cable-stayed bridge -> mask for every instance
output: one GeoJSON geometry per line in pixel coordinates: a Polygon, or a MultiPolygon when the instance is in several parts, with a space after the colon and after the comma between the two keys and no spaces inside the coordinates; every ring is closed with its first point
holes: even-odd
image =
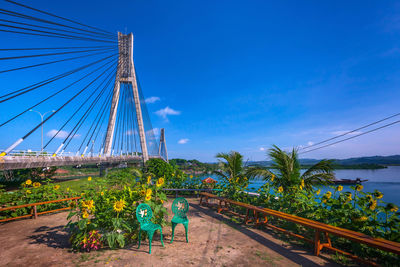
{"type": "Polygon", "coordinates": [[[159,140],[152,125],[133,59],[133,34],[114,33],[13,1],[6,0],[7,7],[0,8],[0,40],[6,40],[0,44],[0,149],[0,169],[9,169],[133,161],[145,161],[154,157],[168,160],[164,129],[160,129],[159,140]],[[37,111],[42,121],[33,120],[33,116],[37,111]],[[36,147],[41,143],[40,149],[31,149],[34,143],[36,147]],[[37,110],[48,111],[43,114],[37,110]],[[44,143],[44,134],[47,139],[44,143]]]}

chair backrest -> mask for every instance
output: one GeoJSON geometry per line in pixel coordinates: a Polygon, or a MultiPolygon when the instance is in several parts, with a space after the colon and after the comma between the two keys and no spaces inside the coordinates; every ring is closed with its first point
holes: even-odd
{"type": "Polygon", "coordinates": [[[142,203],[137,207],[136,212],[136,216],[140,224],[145,224],[150,222],[153,214],[151,209],[149,205],[144,203],[142,203]]]}
{"type": "Polygon", "coordinates": [[[186,214],[189,208],[189,205],[186,199],[182,197],[179,197],[174,200],[172,204],[172,212],[176,215],[180,217],[186,217],[186,214]]]}

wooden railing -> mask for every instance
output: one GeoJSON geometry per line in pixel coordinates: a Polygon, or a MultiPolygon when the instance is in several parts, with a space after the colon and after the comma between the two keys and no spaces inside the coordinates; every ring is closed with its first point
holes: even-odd
{"type": "Polygon", "coordinates": [[[0,208],[0,212],[10,210],[15,210],[17,209],[31,207],[31,213],[29,214],[16,217],[7,218],[5,219],[1,219],[0,222],[4,222],[23,218],[27,218],[31,217],[32,218],[37,219],[38,215],[46,214],[48,213],[60,211],[70,209],[70,207],[65,207],[57,209],[40,212],[37,212],[37,206],[67,201],[75,201],[77,204],[77,200],[81,198],[82,197],[71,197],[73,198],[69,198],[54,200],[42,202],[25,204],[23,205],[13,206],[2,208],[0,208]]]}
{"type": "Polygon", "coordinates": [[[333,226],[316,221],[311,220],[270,209],[258,207],[244,203],[217,196],[203,191],[200,195],[200,205],[204,204],[209,205],[208,199],[216,199],[218,202],[217,206],[218,212],[227,211],[236,215],[245,217],[245,223],[255,222],[257,224],[261,224],[284,233],[314,244],[314,254],[318,256],[323,248],[340,253],[359,262],[373,266],[377,266],[376,262],[367,261],[347,252],[334,247],[332,245],[329,235],[335,235],[349,240],[367,245],[382,250],[400,255],[400,243],[395,242],[379,238],[374,238],[365,234],[342,228],[333,226]],[[311,239],[270,224],[267,216],[270,216],[298,224],[309,228],[314,229],[314,238],[311,239]],[[245,208],[247,212],[245,216],[237,213],[230,210],[230,205],[233,205],[245,208]],[[326,241],[325,243],[321,243],[321,237],[324,236],[326,241]],[[263,218],[260,218],[259,214],[261,214],[263,218]]]}

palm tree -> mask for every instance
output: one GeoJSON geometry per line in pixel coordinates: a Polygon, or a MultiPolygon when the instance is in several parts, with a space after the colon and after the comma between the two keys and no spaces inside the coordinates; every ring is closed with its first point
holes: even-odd
{"type": "Polygon", "coordinates": [[[228,153],[219,153],[215,156],[217,157],[219,161],[219,169],[221,170],[214,171],[214,174],[226,180],[226,181],[230,181],[233,179],[237,179],[241,180],[244,179],[245,175],[245,170],[243,162],[243,157],[240,153],[235,151],[232,151],[228,153]]]}
{"type": "Polygon", "coordinates": [[[275,145],[267,152],[273,162],[270,168],[275,170],[275,173],[266,168],[257,166],[251,167],[247,170],[247,175],[252,178],[261,177],[265,180],[272,180],[273,184],[278,187],[282,186],[286,190],[290,190],[294,186],[299,186],[303,187],[308,191],[312,190],[312,186],[315,185],[328,184],[334,179],[334,175],[332,171],[332,162],[329,160],[322,160],[309,168],[301,175],[300,169],[300,164],[298,158],[297,149],[293,148],[291,152],[285,152],[275,145]]]}

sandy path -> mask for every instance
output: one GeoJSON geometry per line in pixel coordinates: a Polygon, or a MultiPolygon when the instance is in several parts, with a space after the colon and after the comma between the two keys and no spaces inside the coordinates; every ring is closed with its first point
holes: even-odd
{"type": "MultiPolygon", "coordinates": [[[[323,258],[313,256],[311,250],[292,246],[275,238],[268,232],[229,222],[226,218],[205,207],[199,207],[197,199],[189,199],[190,204],[189,217],[189,243],[184,242],[184,229],[182,225],[177,226],[173,244],[169,243],[171,235],[171,227],[163,227],[164,239],[166,247],[162,247],[158,237],[154,237],[152,255],[148,255],[148,241],[143,241],[139,251],[135,245],[119,250],[110,250],[88,253],[71,253],[68,241],[68,234],[63,228],[67,221],[66,219],[67,213],[61,213],[40,217],[36,220],[29,219],[11,222],[0,226],[0,266],[105,266],[226,266],[338,266],[323,258]]],[[[172,213],[169,206],[169,215],[172,213]]]]}

